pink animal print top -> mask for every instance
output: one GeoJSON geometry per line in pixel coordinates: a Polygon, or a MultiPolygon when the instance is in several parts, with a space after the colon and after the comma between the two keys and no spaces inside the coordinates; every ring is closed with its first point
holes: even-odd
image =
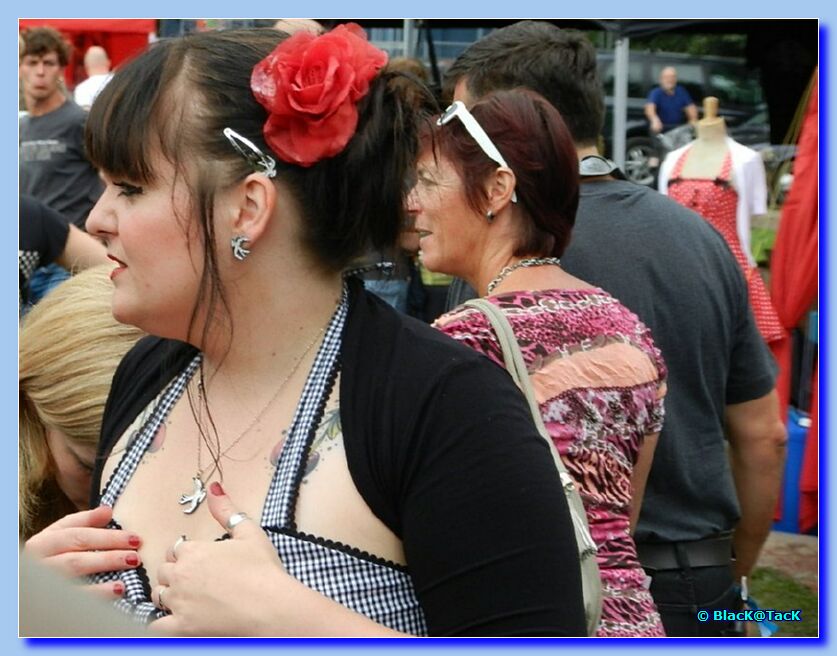
{"type": "MultiPolygon", "coordinates": [[[[512,326],[526,362],[544,422],[568,470],[578,484],[587,513],[592,536],[598,547],[598,559],[603,585],[603,613],[597,636],[664,636],[661,621],[648,590],[629,529],[632,471],[645,436],[659,431],[662,427],[666,369],[659,350],[655,347],[648,329],[627,308],[601,289],[507,292],[488,298],[504,311],[512,326]]],[[[491,326],[480,311],[458,308],[438,318],[434,327],[503,365],[502,351],[491,326]]]]}

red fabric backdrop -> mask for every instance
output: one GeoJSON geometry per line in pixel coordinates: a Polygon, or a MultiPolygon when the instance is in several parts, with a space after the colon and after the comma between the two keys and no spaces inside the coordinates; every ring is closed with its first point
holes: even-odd
{"type": "MultiPolygon", "coordinates": [[[[786,418],[791,382],[791,348],[790,331],[796,327],[817,297],[818,280],[818,73],[815,70],[813,85],[803,122],[794,168],[794,179],[782,210],[780,224],[770,265],[771,275],[771,297],[786,332],[785,339],[770,343],[780,368],[777,386],[783,417],[786,418]]],[[[813,499],[816,506],[817,432],[809,429],[804,460],[803,478],[810,485],[813,479],[813,499]]],[[[801,503],[810,503],[811,490],[802,496],[801,503]]],[[[812,404],[812,420],[817,426],[816,411],[817,405],[812,404]]],[[[810,516],[810,511],[806,509],[806,516],[810,516]]]]}
{"type": "Polygon", "coordinates": [[[156,20],[138,19],[19,19],[20,30],[30,27],[47,26],[60,30],[73,46],[71,59],[65,71],[65,79],[70,90],[86,78],[83,63],[84,52],[92,45],[102,46],[107,52],[114,67],[137,54],[148,45],[150,35],[156,31],[156,20]]]}

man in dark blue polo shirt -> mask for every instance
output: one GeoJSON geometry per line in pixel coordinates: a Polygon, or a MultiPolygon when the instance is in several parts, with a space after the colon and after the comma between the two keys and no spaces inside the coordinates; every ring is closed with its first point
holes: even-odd
{"type": "Polygon", "coordinates": [[[697,109],[691,97],[685,88],[677,84],[677,75],[675,67],[665,67],[660,74],[660,85],[652,90],[649,94],[645,110],[645,114],[649,121],[651,132],[655,134],[667,131],[684,123],[684,119],[693,122],[697,121],[697,109]]]}

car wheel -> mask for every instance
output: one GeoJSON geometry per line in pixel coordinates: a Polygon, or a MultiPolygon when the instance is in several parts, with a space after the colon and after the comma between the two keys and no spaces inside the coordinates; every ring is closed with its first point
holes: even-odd
{"type": "Polygon", "coordinates": [[[656,179],[660,163],[660,156],[651,139],[643,137],[632,137],[627,140],[626,144],[625,167],[625,174],[628,179],[638,184],[649,186],[653,185],[656,179]]]}

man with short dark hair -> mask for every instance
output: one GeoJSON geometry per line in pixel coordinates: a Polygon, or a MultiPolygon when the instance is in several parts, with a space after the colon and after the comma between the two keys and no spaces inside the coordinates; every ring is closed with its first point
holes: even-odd
{"type": "MultiPolygon", "coordinates": [[[[771,526],[784,463],[785,431],[779,417],[772,359],[755,326],[742,273],[721,236],[699,216],[656,192],[623,180],[611,163],[598,157],[596,145],[604,113],[594,49],[583,34],[527,20],[498,30],[470,46],[447,71],[446,92],[467,104],[496,89],[526,86],[545,96],[562,114],[577,146],[583,183],[575,229],[561,263],[569,273],[604,288],[633,310],[651,330],[668,366],[666,417],[650,474],[634,539],[668,635],[735,635],[739,628],[728,622],[698,622],[698,609],[735,609],[741,602],[736,583],[751,570],[771,526]]],[[[450,308],[474,293],[463,293],[459,280],[447,304],[450,308]]]]}
{"type": "MultiPolygon", "coordinates": [[[[19,70],[27,113],[20,119],[19,134],[19,192],[34,197],[66,217],[82,231],[88,214],[100,196],[103,186],[98,174],[85,155],[83,141],[86,112],[65,96],[62,88],[63,68],[68,64],[71,48],[58,31],[46,27],[30,28],[22,33],[23,44],[19,58],[19,70]]],[[[31,280],[32,299],[36,300],[52,287],[67,276],[66,271],[52,264],[52,268],[42,269],[31,280]]]]}
{"type": "Polygon", "coordinates": [[[19,141],[20,192],[34,196],[62,214],[70,218],[75,225],[83,229],[86,218],[102,191],[102,184],[96,171],[88,161],[84,151],[83,138],[86,113],[64,95],[61,86],[63,71],[69,60],[70,46],[56,30],[44,27],[30,29],[22,33],[24,47],[20,55],[19,70],[28,114],[21,119],[19,141]]]}

